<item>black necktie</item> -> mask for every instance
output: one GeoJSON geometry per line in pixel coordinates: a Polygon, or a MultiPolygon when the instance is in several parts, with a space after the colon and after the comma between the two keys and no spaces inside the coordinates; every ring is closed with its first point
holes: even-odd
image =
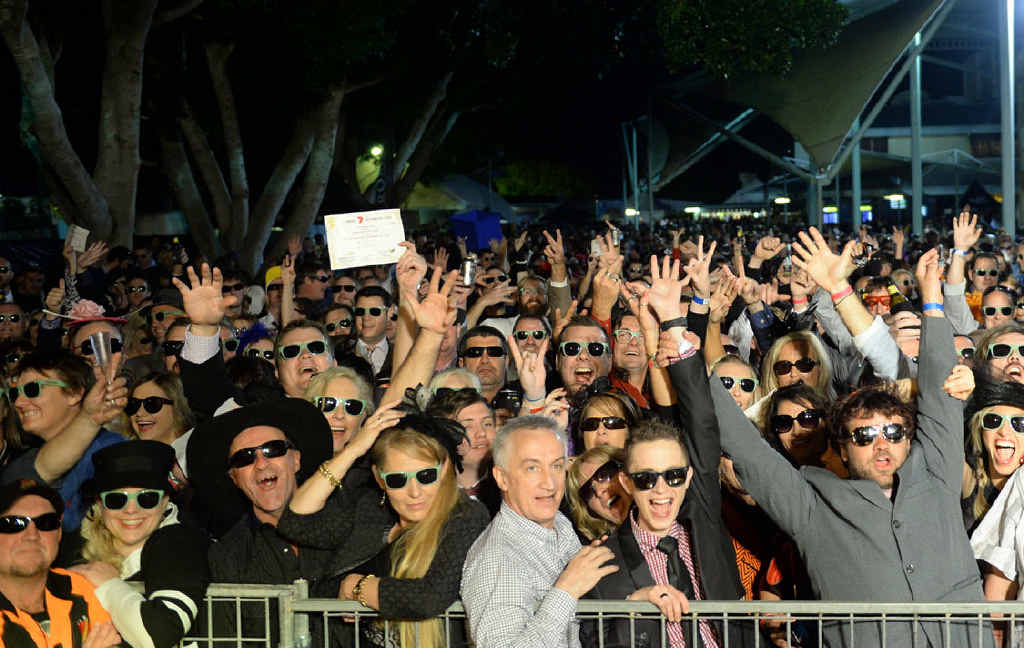
{"type": "Polygon", "coordinates": [[[685,572],[679,554],[678,542],[676,538],[670,535],[666,535],[659,540],[657,547],[658,550],[666,554],[667,558],[667,571],[669,584],[673,586],[685,594],[688,599],[692,599],[692,588],[690,581],[689,574],[685,572]]]}

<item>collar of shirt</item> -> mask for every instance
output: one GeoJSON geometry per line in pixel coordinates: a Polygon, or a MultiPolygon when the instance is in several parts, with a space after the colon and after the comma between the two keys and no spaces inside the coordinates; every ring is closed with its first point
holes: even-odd
{"type": "MultiPolygon", "coordinates": [[[[638,523],[636,517],[637,510],[634,507],[629,517],[632,530],[635,538],[642,549],[648,551],[656,551],[661,538],[642,528],[638,523]]],[[[674,520],[667,534],[675,538],[681,544],[687,541],[682,526],[674,520]]]]}
{"type": "Polygon", "coordinates": [[[571,523],[561,512],[557,512],[554,522],[554,527],[550,529],[524,517],[510,508],[507,503],[503,502],[494,522],[503,533],[516,539],[524,548],[528,544],[538,548],[556,551],[567,562],[582,547],[574,531],[571,523]]]}

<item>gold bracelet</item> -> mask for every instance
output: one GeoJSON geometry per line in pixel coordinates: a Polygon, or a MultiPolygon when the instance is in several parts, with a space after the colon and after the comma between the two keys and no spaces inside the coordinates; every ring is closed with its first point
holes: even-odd
{"type": "Polygon", "coordinates": [[[353,589],[353,598],[359,602],[364,607],[369,607],[365,599],[363,590],[366,582],[372,575],[367,574],[361,577],[353,589]]]}
{"type": "Polygon", "coordinates": [[[342,487],[342,482],[336,477],[331,472],[327,467],[328,460],[319,465],[318,471],[334,488],[341,489],[342,487]]]}

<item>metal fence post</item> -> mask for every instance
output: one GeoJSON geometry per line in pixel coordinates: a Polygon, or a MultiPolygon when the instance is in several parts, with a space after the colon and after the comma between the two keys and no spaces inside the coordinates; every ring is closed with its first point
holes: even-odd
{"type": "Polygon", "coordinates": [[[280,627],[280,648],[310,648],[312,639],[309,629],[309,614],[296,614],[293,609],[293,603],[298,599],[303,600],[308,599],[308,582],[303,579],[298,579],[293,582],[293,586],[279,601],[280,627]]]}

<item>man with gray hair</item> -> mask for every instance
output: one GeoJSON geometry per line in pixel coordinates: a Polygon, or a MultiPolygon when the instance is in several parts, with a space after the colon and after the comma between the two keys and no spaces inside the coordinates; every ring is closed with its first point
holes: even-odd
{"type": "Polygon", "coordinates": [[[610,550],[602,546],[600,540],[582,548],[569,520],[559,512],[568,464],[565,434],[557,422],[542,416],[527,416],[514,419],[501,428],[493,442],[494,476],[503,496],[502,508],[469,551],[463,569],[461,596],[465,606],[472,639],[477,648],[511,648],[516,647],[579,648],[579,625],[575,618],[577,601],[604,576],[619,569],[608,563],[614,558],[610,550]]]}

